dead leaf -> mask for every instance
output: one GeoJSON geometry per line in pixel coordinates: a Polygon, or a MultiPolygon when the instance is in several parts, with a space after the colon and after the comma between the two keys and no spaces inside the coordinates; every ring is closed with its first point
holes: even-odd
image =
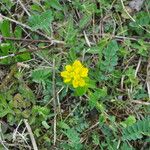
{"type": "Polygon", "coordinates": [[[133,1],[129,2],[129,7],[134,10],[139,11],[141,10],[144,0],[131,0],[133,1]]]}

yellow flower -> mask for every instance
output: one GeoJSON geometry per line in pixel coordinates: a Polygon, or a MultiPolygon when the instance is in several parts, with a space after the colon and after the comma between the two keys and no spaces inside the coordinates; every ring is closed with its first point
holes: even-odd
{"type": "Polygon", "coordinates": [[[66,65],[65,67],[65,71],[62,71],[61,74],[62,78],[63,76],[64,82],[64,83],[68,83],[72,84],[74,88],[80,87],[84,87],[86,85],[86,81],[85,80],[88,76],[88,68],[84,67],[80,61],[79,60],[75,60],[73,64],[71,65],[66,65]]]}
{"type": "Polygon", "coordinates": [[[80,61],[79,60],[75,60],[75,61],[72,66],[74,68],[79,68],[83,67],[80,61]]]}

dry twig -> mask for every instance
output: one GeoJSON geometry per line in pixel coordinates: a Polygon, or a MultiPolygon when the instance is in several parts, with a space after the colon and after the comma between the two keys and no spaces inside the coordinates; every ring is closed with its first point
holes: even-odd
{"type": "Polygon", "coordinates": [[[10,18],[5,16],[1,14],[0,13],[0,17],[4,19],[9,20],[9,21],[21,26],[24,28],[25,28],[38,34],[44,37],[49,40],[53,43],[61,44],[65,44],[65,42],[63,41],[55,40],[43,33],[39,31],[33,31],[31,27],[27,25],[22,23],[10,18]]]}
{"type": "Polygon", "coordinates": [[[141,101],[137,100],[132,100],[131,102],[136,104],[147,105],[147,106],[150,105],[150,103],[148,102],[141,101]]]}
{"type": "Polygon", "coordinates": [[[38,149],[34,136],[31,128],[29,124],[27,119],[25,119],[23,120],[29,133],[33,147],[34,150],[38,150],[38,149]]]}
{"type": "Polygon", "coordinates": [[[19,3],[28,16],[32,16],[30,14],[24,5],[21,1],[22,0],[18,0],[19,3]]]}
{"type": "Polygon", "coordinates": [[[150,100],[150,56],[148,60],[147,71],[147,76],[146,81],[147,87],[149,98],[150,100]]]}
{"type": "Polygon", "coordinates": [[[54,113],[55,117],[54,115],[54,130],[53,128],[54,134],[54,146],[56,143],[56,135],[57,137],[56,128],[57,114],[57,108],[56,99],[56,95],[55,82],[55,59],[53,59],[53,77],[52,81],[53,85],[53,101],[54,113]]]}

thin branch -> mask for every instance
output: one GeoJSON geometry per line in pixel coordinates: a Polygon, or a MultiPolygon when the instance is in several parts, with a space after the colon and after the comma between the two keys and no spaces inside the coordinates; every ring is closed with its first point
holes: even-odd
{"type": "Polygon", "coordinates": [[[138,41],[141,39],[142,39],[146,42],[150,42],[150,38],[144,38],[144,39],[141,37],[136,36],[132,37],[129,37],[116,35],[102,34],[102,36],[111,36],[111,38],[118,40],[125,40],[138,41]]]}
{"type": "Polygon", "coordinates": [[[32,16],[30,14],[24,5],[21,1],[22,0],[18,0],[19,3],[28,16],[32,16]]]}
{"type": "Polygon", "coordinates": [[[22,122],[22,121],[21,119],[15,130],[13,134],[13,143],[16,139],[16,136],[19,128],[22,122]]]}
{"type": "Polygon", "coordinates": [[[14,54],[8,54],[10,55],[0,56],[0,60],[7,58],[17,56],[14,54]]]}
{"type": "MultiPolygon", "coordinates": [[[[99,122],[97,122],[89,128],[83,132],[82,131],[82,135],[90,131],[94,128],[96,128],[99,124],[99,122]]],[[[81,139],[80,142],[83,143],[84,141],[84,139],[81,139]]]]}
{"type": "MultiPolygon", "coordinates": [[[[102,37],[103,37],[115,39],[118,41],[125,40],[138,41],[141,39],[144,41],[149,43],[150,42],[150,38],[146,38],[137,36],[129,37],[125,36],[113,35],[107,33],[104,33],[100,34],[102,37]]],[[[83,37],[84,35],[85,34],[81,34],[77,37],[83,37]]],[[[87,35],[87,36],[91,36],[94,34],[88,34],[87,35]]],[[[98,36],[100,35],[98,34],[95,34],[94,35],[98,36]]],[[[91,46],[92,45],[94,44],[90,42],[91,46]]]]}
{"type": "MultiPolygon", "coordinates": [[[[123,4],[123,0],[121,0],[121,2],[123,9],[132,21],[137,23],[135,19],[130,15],[125,7],[124,2],[123,4]]],[[[148,33],[150,33],[150,31],[146,29],[142,26],[139,24],[138,25],[139,27],[148,33]]]]}
{"type": "Polygon", "coordinates": [[[137,104],[145,105],[149,106],[150,104],[149,102],[145,102],[137,100],[133,100],[130,102],[137,104]]]}
{"type": "Polygon", "coordinates": [[[25,42],[38,43],[52,43],[52,41],[48,40],[42,40],[38,39],[40,40],[29,39],[25,39],[12,37],[4,37],[0,36],[1,38],[1,40],[8,40],[20,42],[21,41],[25,42]]]}
{"type": "Polygon", "coordinates": [[[66,44],[65,43],[64,41],[55,40],[43,33],[39,31],[33,31],[31,27],[27,25],[22,23],[10,18],[5,16],[1,14],[0,13],[0,17],[2,17],[4,19],[9,20],[9,21],[21,26],[27,29],[40,35],[44,37],[49,40],[51,40],[52,43],[62,44],[66,44]]]}
{"type": "Polygon", "coordinates": [[[52,81],[53,95],[53,101],[54,113],[55,117],[54,115],[54,130],[53,128],[54,134],[54,146],[56,143],[56,135],[57,137],[56,128],[57,114],[57,108],[56,99],[56,95],[55,82],[55,59],[53,59],[53,77],[52,81]]]}
{"type": "Polygon", "coordinates": [[[126,9],[124,4],[123,1],[124,0],[121,0],[121,3],[124,10],[129,17],[133,22],[136,22],[136,20],[130,15],[126,9]]]}
{"type": "Polygon", "coordinates": [[[135,77],[136,77],[140,67],[142,60],[140,56],[138,63],[137,68],[136,66],[135,77]]]}
{"type": "MultiPolygon", "coordinates": [[[[4,56],[0,56],[0,60],[11,57],[13,57],[23,54],[27,53],[31,53],[39,51],[47,50],[47,48],[48,48],[52,45],[50,45],[43,48],[31,49],[25,50],[27,51],[18,52],[11,54],[6,55],[4,56]]],[[[55,52],[56,52],[56,51],[55,50],[55,52]]]]}
{"type": "Polygon", "coordinates": [[[147,74],[146,81],[147,87],[149,98],[150,100],[150,56],[149,56],[147,68],[147,74]]]}
{"type": "Polygon", "coordinates": [[[90,42],[85,31],[83,31],[84,36],[87,44],[90,48],[91,46],[90,42]]]}
{"type": "Polygon", "coordinates": [[[34,136],[31,128],[29,124],[27,119],[24,119],[24,122],[29,133],[33,147],[34,150],[38,150],[38,149],[34,136]]]}

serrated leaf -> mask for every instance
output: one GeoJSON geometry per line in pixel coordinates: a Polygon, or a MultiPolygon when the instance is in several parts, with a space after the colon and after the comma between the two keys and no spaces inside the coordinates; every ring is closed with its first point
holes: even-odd
{"type": "Polygon", "coordinates": [[[63,129],[69,129],[70,128],[64,121],[60,121],[59,123],[58,121],[58,126],[63,129]]]}
{"type": "Polygon", "coordinates": [[[91,19],[91,15],[86,14],[86,16],[85,14],[81,20],[80,19],[79,26],[81,28],[85,28],[83,27],[87,26],[88,23],[91,19]]]}
{"type": "Polygon", "coordinates": [[[65,132],[64,132],[68,138],[72,143],[80,143],[80,139],[79,134],[76,132],[77,131],[71,128],[69,129],[65,132]]]}
{"type": "Polygon", "coordinates": [[[68,44],[73,43],[75,42],[75,38],[77,35],[77,31],[74,27],[73,18],[71,17],[68,22],[66,35],[65,38],[65,40],[68,44]]]}
{"type": "Polygon", "coordinates": [[[51,23],[53,20],[53,16],[51,11],[47,11],[42,13],[41,14],[35,15],[29,17],[29,24],[34,32],[36,30],[39,29],[48,29],[48,28],[51,24],[51,23]]]}
{"type": "MultiPolygon", "coordinates": [[[[89,101],[90,106],[93,107],[97,106],[97,102],[101,99],[105,97],[107,94],[107,88],[105,87],[101,88],[103,89],[99,89],[94,92],[90,94],[89,101]]],[[[99,107],[102,107],[104,106],[100,106],[100,105],[99,103],[99,107]]]]}
{"type": "Polygon", "coordinates": [[[116,61],[118,61],[117,52],[119,50],[117,42],[114,40],[113,40],[109,42],[107,46],[108,47],[103,50],[103,54],[105,59],[100,62],[100,70],[105,73],[105,72],[109,72],[109,73],[113,71],[115,66],[116,66],[118,62],[116,61]]]}
{"type": "Polygon", "coordinates": [[[35,96],[32,90],[25,84],[21,84],[18,89],[19,91],[25,99],[33,103],[34,105],[35,101],[35,96]]]}
{"type": "Polygon", "coordinates": [[[47,0],[47,4],[52,7],[58,10],[62,10],[63,8],[59,2],[59,0],[47,0]]]}
{"type": "Polygon", "coordinates": [[[149,118],[148,118],[138,121],[132,125],[124,129],[123,130],[123,140],[132,140],[141,139],[143,136],[143,134],[149,136],[150,129],[148,125],[149,121],[149,118]]]}
{"type": "Polygon", "coordinates": [[[107,47],[104,51],[105,52],[103,52],[106,59],[107,59],[108,56],[110,58],[115,55],[119,48],[118,49],[118,45],[116,41],[114,40],[113,40],[110,42],[109,43],[107,47]]]}
{"type": "Polygon", "coordinates": [[[3,110],[0,108],[2,111],[0,111],[0,118],[2,118],[8,114],[9,112],[10,114],[10,111],[6,109],[3,110]]]}
{"type": "Polygon", "coordinates": [[[50,70],[48,69],[37,69],[39,70],[35,70],[33,71],[31,76],[34,82],[38,83],[45,82],[48,78],[49,76],[50,78],[50,70]]]}

